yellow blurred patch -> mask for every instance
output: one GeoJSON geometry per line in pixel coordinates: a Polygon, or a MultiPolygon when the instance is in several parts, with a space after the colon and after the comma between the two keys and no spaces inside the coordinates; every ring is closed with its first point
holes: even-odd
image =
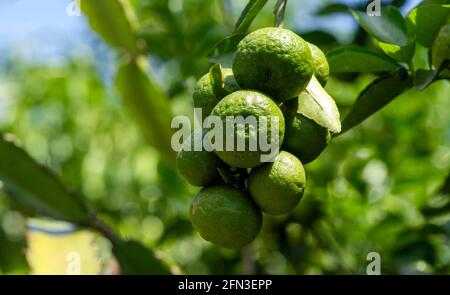
{"type": "Polygon", "coordinates": [[[28,231],[27,236],[28,243],[27,258],[31,270],[31,274],[44,275],[56,274],[59,275],[89,275],[100,274],[102,270],[101,264],[97,256],[97,250],[93,241],[95,236],[92,232],[86,231],[62,231],[58,232],[53,230],[49,231],[33,228],[28,231]]]}

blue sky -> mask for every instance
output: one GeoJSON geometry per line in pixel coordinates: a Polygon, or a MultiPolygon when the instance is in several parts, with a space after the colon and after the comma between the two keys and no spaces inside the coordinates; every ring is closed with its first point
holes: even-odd
{"type": "MultiPolygon", "coordinates": [[[[70,55],[84,47],[85,48],[92,44],[94,34],[89,30],[84,17],[69,17],[66,12],[67,6],[73,0],[0,0],[0,58],[7,58],[9,54],[20,54],[22,58],[27,58],[33,61],[42,61],[49,62],[62,56],[70,55]]],[[[313,4],[307,0],[292,0],[292,4],[299,16],[295,18],[296,25],[305,29],[316,26],[327,29],[345,37],[346,32],[352,25],[353,20],[348,16],[336,16],[334,20],[329,18],[326,23],[317,19],[313,20],[305,9],[304,3],[313,4]]],[[[420,0],[410,0],[408,10],[420,0]]],[[[345,0],[349,3],[353,3],[367,0],[345,0]]]]}
{"type": "Polygon", "coordinates": [[[87,27],[84,18],[80,17],[69,17],[66,12],[66,8],[71,0],[0,0],[0,51],[3,56],[8,54],[8,50],[19,50],[21,55],[34,60],[46,57],[58,56],[80,46],[87,45],[90,32],[87,27]]]}

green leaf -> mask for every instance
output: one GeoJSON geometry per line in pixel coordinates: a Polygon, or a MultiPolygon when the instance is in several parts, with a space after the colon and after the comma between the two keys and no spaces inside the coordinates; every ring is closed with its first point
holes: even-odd
{"type": "Polygon", "coordinates": [[[406,20],[407,24],[408,36],[409,44],[405,46],[400,46],[393,44],[379,42],[379,47],[390,57],[401,62],[409,63],[413,57],[415,52],[416,46],[415,39],[416,41],[415,29],[414,25],[409,18],[406,20]]]}
{"type": "Polygon", "coordinates": [[[212,81],[212,84],[214,89],[214,93],[215,93],[217,97],[224,97],[230,94],[231,92],[225,89],[225,83],[222,71],[220,64],[216,64],[209,70],[212,81]]]}
{"type": "Polygon", "coordinates": [[[330,67],[330,71],[333,73],[346,73],[385,72],[394,70],[400,66],[396,61],[388,57],[383,56],[370,51],[362,47],[351,46],[347,47],[341,47],[328,52],[327,57],[330,67]]]}
{"type": "Polygon", "coordinates": [[[123,49],[129,52],[136,53],[139,51],[137,45],[135,34],[137,26],[137,22],[130,5],[126,0],[97,1],[89,0],[81,0],[80,5],[81,9],[86,16],[92,29],[95,31],[110,45],[117,48],[123,49]]]}
{"type": "Polygon", "coordinates": [[[349,12],[349,8],[347,5],[340,3],[334,3],[324,7],[317,12],[317,15],[328,15],[338,13],[345,13],[349,12]]]}
{"type": "Polygon", "coordinates": [[[83,226],[87,225],[90,221],[88,211],[82,201],[73,194],[68,191],[59,181],[56,176],[33,160],[27,153],[12,143],[4,139],[3,135],[0,134],[0,181],[3,182],[5,193],[18,205],[36,214],[43,215],[54,218],[68,221],[83,226]]]}
{"type": "Polygon", "coordinates": [[[175,164],[175,153],[171,146],[171,139],[173,132],[171,128],[172,113],[169,100],[146,70],[147,62],[143,57],[138,60],[132,60],[121,65],[116,76],[116,85],[123,97],[125,105],[136,121],[148,142],[159,151],[165,160],[172,164],[175,164]]]}
{"type": "Polygon", "coordinates": [[[214,63],[218,63],[225,67],[231,67],[234,54],[239,43],[247,34],[237,34],[228,37],[217,43],[210,51],[207,56],[209,61],[214,63]]]}
{"type": "Polygon", "coordinates": [[[427,70],[420,69],[416,71],[416,74],[414,83],[417,90],[421,91],[425,89],[431,85],[435,80],[436,79],[439,72],[435,69],[429,70],[427,70]]]}
{"type": "Polygon", "coordinates": [[[388,6],[383,9],[380,16],[369,16],[366,12],[358,11],[352,11],[353,15],[362,27],[371,35],[379,41],[402,46],[406,46],[409,42],[406,22],[401,13],[395,6],[388,6]]]}
{"type": "Polygon", "coordinates": [[[359,124],[385,106],[394,99],[414,85],[411,77],[403,77],[403,75],[390,75],[376,80],[371,84],[362,92],[349,113],[345,118],[342,124],[342,134],[355,126],[359,124]]]}
{"type": "Polygon", "coordinates": [[[313,76],[305,91],[298,97],[298,108],[297,112],[314,121],[321,126],[329,129],[333,133],[337,133],[341,132],[340,114],[335,102],[322,86],[317,79],[313,76]]]}
{"type": "Polygon", "coordinates": [[[256,17],[257,15],[267,2],[269,0],[250,0],[243,11],[235,26],[234,33],[235,34],[237,34],[246,33],[251,24],[256,17]]]}
{"type": "Polygon", "coordinates": [[[162,261],[156,258],[154,252],[136,241],[128,240],[130,241],[117,240],[119,241],[114,241],[112,250],[114,255],[117,259],[121,267],[122,274],[131,275],[144,275],[156,274],[160,275],[167,274],[171,274],[170,269],[162,261]]]}
{"type": "Polygon", "coordinates": [[[442,26],[446,24],[448,20],[450,13],[450,5],[434,5],[423,5],[419,6],[414,9],[409,13],[408,17],[412,22],[415,26],[416,33],[417,37],[417,42],[423,46],[431,48],[442,26]]]}

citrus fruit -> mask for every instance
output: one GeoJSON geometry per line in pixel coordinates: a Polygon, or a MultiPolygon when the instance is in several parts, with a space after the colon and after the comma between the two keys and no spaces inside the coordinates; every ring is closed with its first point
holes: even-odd
{"type": "Polygon", "coordinates": [[[302,163],[293,155],[282,150],[273,163],[267,163],[252,170],[249,177],[248,184],[249,192],[252,197],[258,206],[265,212],[272,215],[280,215],[289,213],[296,207],[303,195],[306,183],[306,175],[302,163]]]}
{"type": "Polygon", "coordinates": [[[318,80],[322,86],[325,86],[327,83],[330,71],[328,62],[326,57],[322,50],[315,45],[310,43],[308,43],[309,46],[311,51],[313,63],[313,71],[315,76],[318,80]]]}
{"type": "Polygon", "coordinates": [[[242,90],[233,93],[222,99],[212,111],[212,115],[220,117],[223,124],[223,134],[221,148],[214,151],[221,160],[232,167],[239,168],[254,168],[262,163],[262,156],[270,154],[270,150],[265,150],[261,149],[261,135],[271,145],[279,150],[283,141],[285,124],[283,114],[275,102],[267,96],[259,92],[242,90]],[[230,124],[229,118],[234,120],[236,124],[230,124]],[[244,143],[244,146],[239,147],[239,143],[244,143]],[[239,122],[239,118],[246,120],[239,122]],[[230,135],[226,130],[231,130],[230,135]],[[229,138],[231,134],[234,138],[229,138]],[[275,118],[278,122],[273,121],[275,118]],[[272,123],[279,123],[275,125],[272,123]]]}
{"type": "Polygon", "coordinates": [[[315,160],[323,151],[327,146],[331,138],[331,135],[328,129],[321,126],[314,121],[304,116],[304,115],[289,111],[290,112],[285,112],[286,127],[285,125],[285,139],[283,143],[283,149],[293,154],[300,159],[303,164],[309,163],[315,160]]]}
{"type": "Polygon", "coordinates": [[[261,212],[255,205],[247,194],[233,187],[224,185],[220,185],[202,189],[197,195],[194,200],[191,207],[191,219],[194,227],[204,239],[216,245],[227,248],[234,249],[239,249],[254,240],[260,231],[262,223],[262,216],[261,212]]]}
{"type": "Polygon", "coordinates": [[[277,101],[284,101],[289,100],[295,97],[305,89],[313,74],[313,65],[311,53],[307,42],[293,32],[282,28],[264,28],[253,32],[246,36],[238,45],[233,62],[233,69],[234,75],[239,85],[244,89],[255,89],[263,92],[267,94],[277,101]]]}
{"type": "Polygon", "coordinates": [[[444,61],[446,59],[450,60],[450,24],[446,24],[448,25],[443,26],[438,35],[433,45],[432,50],[432,58],[433,64],[437,70],[438,69],[439,69],[444,61]]]}
{"type": "MultiPolygon", "coordinates": [[[[214,82],[212,77],[209,72],[198,81],[195,87],[193,95],[194,105],[195,108],[201,108],[203,117],[209,116],[212,110],[223,97],[223,94],[215,89],[214,82]]],[[[232,70],[228,68],[222,68],[222,72],[224,83],[224,88],[230,92],[238,90],[239,88],[235,79],[234,78],[232,70]]]]}
{"type": "Polygon", "coordinates": [[[211,151],[207,151],[203,146],[201,151],[196,151],[194,144],[195,140],[202,140],[204,133],[202,130],[197,130],[188,137],[183,144],[182,148],[177,155],[177,168],[181,175],[191,184],[195,186],[204,186],[210,184],[220,176],[217,169],[225,166],[223,162],[211,151]],[[200,136],[196,136],[197,133],[200,136]]]}

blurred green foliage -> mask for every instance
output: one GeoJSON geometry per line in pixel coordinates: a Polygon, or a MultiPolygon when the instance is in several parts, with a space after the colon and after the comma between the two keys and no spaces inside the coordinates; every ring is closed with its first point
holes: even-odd
{"type": "MultiPolygon", "coordinates": [[[[138,240],[155,249],[164,260],[176,263],[185,272],[192,274],[256,273],[261,274],[364,274],[368,263],[366,257],[369,252],[380,252],[382,273],[399,274],[415,273],[424,274],[435,273],[450,274],[450,193],[445,180],[450,170],[450,91],[448,81],[440,81],[422,92],[408,91],[355,129],[333,140],[330,146],[318,160],[307,166],[308,184],[304,198],[292,215],[275,218],[266,216],[262,233],[252,246],[240,252],[221,249],[204,241],[193,230],[188,217],[190,202],[197,190],[182,180],[174,168],[161,161],[157,152],[146,144],[139,131],[124,111],[120,95],[102,79],[91,52],[87,51],[80,57],[72,57],[59,64],[37,65],[25,63],[19,55],[4,63],[0,75],[0,130],[14,135],[28,153],[60,175],[64,183],[88,196],[86,202],[123,236],[138,240]]],[[[191,98],[194,82],[211,67],[206,56],[211,47],[230,33],[243,5],[237,1],[163,0],[132,0],[142,27],[139,33],[147,42],[146,48],[157,79],[170,98],[174,113],[193,116],[191,98]]],[[[25,220],[0,192],[0,273],[27,273],[23,252],[25,247],[25,220]]],[[[337,102],[342,114],[346,114],[362,89],[376,77],[366,74],[358,76],[340,76],[332,78],[326,89],[337,102]]],[[[270,9],[267,5],[251,27],[271,26],[273,22],[270,9]]],[[[308,35],[327,49],[338,45],[327,33],[308,35]]],[[[296,12],[288,8],[285,25],[297,31],[302,30],[293,26],[296,12]]],[[[370,38],[355,38],[362,32],[357,32],[354,39],[366,45],[374,44],[370,38]]],[[[417,54],[416,59],[420,60],[424,57],[417,54]]]]}

